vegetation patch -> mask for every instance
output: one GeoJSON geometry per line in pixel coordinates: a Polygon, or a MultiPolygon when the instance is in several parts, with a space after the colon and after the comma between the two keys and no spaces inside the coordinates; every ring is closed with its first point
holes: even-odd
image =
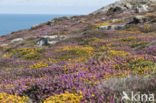
{"type": "Polygon", "coordinates": [[[67,90],[66,92],[58,95],[52,96],[48,98],[43,102],[46,103],[80,103],[81,99],[82,101],[83,95],[81,91],[78,93],[69,93],[67,90]]]}
{"type": "Polygon", "coordinates": [[[19,96],[15,94],[16,95],[12,95],[5,93],[0,93],[0,102],[3,103],[29,103],[29,98],[24,96],[22,97],[19,96]]]}
{"type": "Polygon", "coordinates": [[[88,47],[76,46],[64,46],[66,47],[62,47],[55,51],[59,54],[58,55],[54,57],[56,59],[60,61],[62,60],[66,60],[70,61],[79,62],[86,60],[87,58],[93,54],[94,49],[92,47],[88,47]]]}
{"type": "Polygon", "coordinates": [[[97,27],[104,26],[108,26],[112,24],[108,22],[103,22],[105,23],[101,23],[93,24],[97,27]]]}
{"type": "Polygon", "coordinates": [[[114,56],[125,56],[131,53],[123,51],[110,50],[108,52],[107,50],[107,55],[114,56]]]}
{"type": "Polygon", "coordinates": [[[34,69],[46,67],[48,67],[48,64],[46,62],[42,61],[41,62],[34,64],[30,66],[29,67],[29,68],[34,69]]]}
{"type": "Polygon", "coordinates": [[[17,48],[19,49],[14,49],[4,55],[4,57],[11,58],[11,57],[15,57],[23,59],[38,59],[41,55],[43,51],[42,49],[38,48],[17,48]]]}

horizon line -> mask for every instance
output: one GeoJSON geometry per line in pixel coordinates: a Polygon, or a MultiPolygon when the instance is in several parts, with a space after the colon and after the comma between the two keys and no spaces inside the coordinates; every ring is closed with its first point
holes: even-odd
{"type": "Polygon", "coordinates": [[[57,13],[59,14],[55,13],[0,13],[1,14],[13,14],[17,15],[15,14],[20,15],[18,14],[27,15],[70,15],[68,16],[73,15],[73,16],[76,15],[88,15],[88,13],[84,14],[85,13],[80,14],[76,14],[70,13],[72,14],[66,13],[62,14],[64,13],[57,13]]]}

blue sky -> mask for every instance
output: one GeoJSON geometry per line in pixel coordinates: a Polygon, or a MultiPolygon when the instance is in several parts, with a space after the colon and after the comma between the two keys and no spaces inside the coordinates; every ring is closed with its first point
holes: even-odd
{"type": "Polygon", "coordinates": [[[12,13],[21,14],[87,14],[92,12],[104,6],[105,5],[109,4],[118,0],[0,0],[0,13],[5,13],[10,14],[8,13],[14,14],[12,13]]]}

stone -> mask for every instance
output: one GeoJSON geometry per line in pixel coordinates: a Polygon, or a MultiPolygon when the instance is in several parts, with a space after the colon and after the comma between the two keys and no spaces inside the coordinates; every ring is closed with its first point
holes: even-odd
{"type": "Polygon", "coordinates": [[[128,9],[132,9],[133,7],[134,6],[129,3],[127,3],[123,6],[126,7],[128,9]]]}
{"type": "Polygon", "coordinates": [[[52,26],[55,22],[54,18],[53,20],[49,21],[48,21],[47,25],[48,25],[52,26]]]}
{"type": "Polygon", "coordinates": [[[108,30],[121,30],[125,28],[127,26],[123,25],[110,25],[106,26],[101,26],[97,29],[108,30]]]}
{"type": "Polygon", "coordinates": [[[64,40],[65,38],[65,36],[62,36],[55,35],[51,36],[42,36],[36,43],[37,46],[46,46],[53,45],[60,41],[60,40],[64,40]]]}
{"type": "Polygon", "coordinates": [[[136,12],[139,13],[143,12],[147,12],[149,7],[146,5],[140,5],[142,6],[138,6],[136,9],[136,12]]]}
{"type": "Polygon", "coordinates": [[[8,44],[1,44],[2,47],[4,47],[8,46],[8,44]]]}
{"type": "Polygon", "coordinates": [[[32,29],[36,28],[40,26],[40,24],[35,24],[37,25],[34,25],[30,28],[32,29]]]}
{"type": "Polygon", "coordinates": [[[135,12],[140,13],[144,12],[149,11],[150,7],[149,9],[150,5],[152,5],[151,0],[120,0],[114,3],[104,7],[92,13],[93,14],[95,15],[99,13],[106,14],[114,15],[112,14],[116,13],[137,13],[135,12]]]}
{"type": "Polygon", "coordinates": [[[114,19],[113,18],[112,23],[116,23],[120,21],[122,21],[122,19],[114,19]]]}
{"type": "Polygon", "coordinates": [[[120,7],[116,6],[117,7],[111,7],[109,10],[108,8],[107,14],[109,15],[113,15],[111,14],[117,13],[122,11],[124,10],[120,7]]]}
{"type": "Polygon", "coordinates": [[[131,18],[129,18],[129,20],[128,24],[135,24],[144,23],[148,21],[148,20],[149,19],[144,16],[139,15],[131,18]]]}
{"type": "Polygon", "coordinates": [[[18,42],[20,42],[24,40],[23,38],[17,38],[12,40],[11,39],[11,43],[18,42]]]}

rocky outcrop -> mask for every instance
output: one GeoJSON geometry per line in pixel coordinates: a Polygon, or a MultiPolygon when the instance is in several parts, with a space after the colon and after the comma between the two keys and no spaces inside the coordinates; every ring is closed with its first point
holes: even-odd
{"type": "Polygon", "coordinates": [[[156,1],[154,0],[121,0],[119,1],[114,3],[100,9],[94,12],[93,13],[93,14],[102,13],[110,15],[113,15],[115,13],[122,13],[120,12],[125,13],[139,13],[146,12],[150,10],[150,8],[149,8],[152,3],[150,3],[156,1]]]}
{"type": "Polygon", "coordinates": [[[126,26],[124,25],[109,25],[107,26],[99,26],[98,30],[99,29],[104,30],[121,30],[126,28],[126,26]]]}
{"type": "Polygon", "coordinates": [[[140,15],[137,16],[128,18],[128,24],[135,24],[144,23],[148,21],[148,18],[144,16],[140,15]]]}
{"type": "Polygon", "coordinates": [[[18,42],[20,42],[24,40],[23,38],[16,38],[12,40],[11,39],[11,43],[18,42]]]}
{"type": "Polygon", "coordinates": [[[147,5],[142,5],[137,7],[136,8],[136,13],[147,12],[149,10],[149,6],[147,5]]]}
{"type": "Polygon", "coordinates": [[[48,46],[54,44],[55,44],[61,40],[63,40],[67,37],[63,36],[54,35],[52,36],[42,36],[36,43],[37,46],[48,46]]]}

